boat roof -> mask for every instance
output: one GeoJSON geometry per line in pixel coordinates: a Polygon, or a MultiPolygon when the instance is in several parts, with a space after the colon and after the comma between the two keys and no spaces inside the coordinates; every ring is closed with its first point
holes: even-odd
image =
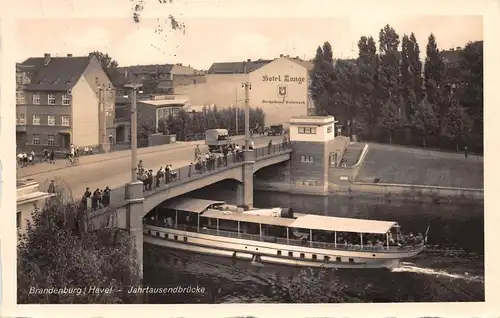
{"type": "Polygon", "coordinates": [[[361,219],[334,217],[318,215],[299,215],[296,219],[279,217],[264,216],[247,214],[240,212],[208,209],[200,216],[205,217],[228,220],[254,223],[305,229],[343,232],[363,233],[384,234],[388,232],[392,227],[398,224],[392,221],[384,221],[361,219]]]}
{"type": "Polygon", "coordinates": [[[291,225],[296,219],[279,217],[265,216],[246,214],[242,212],[208,209],[207,211],[203,212],[202,217],[206,217],[219,219],[226,220],[238,221],[254,223],[259,224],[273,225],[278,226],[291,227],[291,225]],[[225,211],[228,214],[224,214],[225,211]]]}
{"type": "Polygon", "coordinates": [[[308,215],[299,216],[291,225],[291,227],[298,228],[329,231],[362,233],[385,234],[394,226],[398,223],[391,221],[385,221],[361,219],[347,218],[325,216],[308,214],[308,215]]]}
{"type": "Polygon", "coordinates": [[[161,205],[162,207],[174,210],[196,213],[200,213],[204,211],[209,207],[214,204],[224,204],[224,201],[220,201],[200,199],[192,198],[180,197],[182,198],[176,198],[172,199],[165,203],[161,205]]]}

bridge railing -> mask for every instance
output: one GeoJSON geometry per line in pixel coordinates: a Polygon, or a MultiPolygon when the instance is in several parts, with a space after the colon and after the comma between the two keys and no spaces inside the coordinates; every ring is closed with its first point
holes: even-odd
{"type": "MultiPolygon", "coordinates": [[[[244,151],[237,153],[229,153],[226,157],[222,157],[206,161],[202,164],[194,163],[172,170],[170,174],[166,174],[161,178],[153,177],[153,180],[144,180],[144,196],[146,197],[154,193],[164,190],[169,187],[173,186],[188,180],[193,180],[213,174],[237,165],[241,165],[244,160],[244,151]]],[[[269,146],[265,146],[254,149],[255,159],[273,155],[285,151],[289,149],[289,143],[281,143],[269,146]]],[[[109,205],[114,206],[118,206],[122,204],[126,201],[126,185],[113,189],[110,194],[110,200],[109,205]]],[[[93,206],[89,203],[89,209],[93,206]]]]}
{"type": "Polygon", "coordinates": [[[282,152],[289,149],[289,143],[285,142],[285,143],[274,144],[254,149],[255,157],[256,158],[267,156],[282,152]]]}

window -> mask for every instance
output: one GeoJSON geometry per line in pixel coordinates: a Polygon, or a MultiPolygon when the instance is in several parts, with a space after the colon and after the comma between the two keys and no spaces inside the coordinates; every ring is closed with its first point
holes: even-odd
{"type": "Polygon", "coordinates": [[[333,129],[332,126],[328,126],[327,129],[327,133],[332,133],[333,129]]]}
{"type": "Polygon", "coordinates": [[[176,235],[174,235],[174,240],[178,240],[178,236],[176,235]]]}
{"type": "Polygon", "coordinates": [[[56,116],[48,115],[48,125],[51,126],[55,126],[56,122],[55,117],[56,116]]]}
{"type": "Polygon", "coordinates": [[[187,242],[188,240],[188,238],[187,237],[183,237],[183,242],[187,242]]]}
{"type": "Polygon", "coordinates": [[[16,104],[25,104],[25,93],[23,91],[20,91],[16,92],[16,104]]]}
{"type": "Polygon", "coordinates": [[[38,93],[34,93],[36,94],[33,94],[32,98],[33,104],[40,104],[40,95],[38,93]]]}
{"type": "Polygon", "coordinates": [[[157,231],[156,234],[156,236],[160,236],[160,232],[157,231]]]}
{"type": "Polygon", "coordinates": [[[293,252],[288,252],[288,256],[291,257],[293,257],[293,252]]]}
{"type": "Polygon", "coordinates": [[[282,254],[281,250],[278,250],[277,253],[278,256],[281,256],[282,254]]]}
{"type": "Polygon", "coordinates": [[[336,261],[338,262],[342,262],[342,261],[341,257],[336,257],[336,261]]]}
{"type": "Polygon", "coordinates": [[[304,253],[300,253],[300,258],[305,258],[305,254],[304,253]]]}
{"type": "Polygon", "coordinates": [[[70,126],[70,120],[69,116],[62,116],[61,119],[61,126],[70,126]]]}
{"type": "Polygon", "coordinates": [[[69,95],[64,94],[63,96],[62,94],[62,105],[70,105],[70,99],[69,95]]]}
{"type": "Polygon", "coordinates": [[[25,124],[25,114],[23,113],[19,113],[18,116],[18,124],[23,125],[25,124]]]}
{"type": "Polygon", "coordinates": [[[306,163],[313,163],[314,161],[312,156],[308,155],[303,155],[305,156],[301,156],[301,162],[306,163]]]}
{"type": "Polygon", "coordinates": [[[40,140],[39,135],[33,135],[32,138],[32,144],[34,145],[38,145],[40,144],[40,140]]]}
{"type": "Polygon", "coordinates": [[[48,137],[47,142],[49,147],[50,146],[55,146],[56,142],[55,144],[55,135],[51,134],[49,134],[48,137]]]}
{"type": "Polygon", "coordinates": [[[54,105],[56,104],[56,100],[55,95],[51,94],[48,94],[48,104],[50,105],[54,105]]]}
{"type": "Polygon", "coordinates": [[[354,263],[354,259],[353,258],[349,258],[349,263],[354,263]]]}
{"type": "Polygon", "coordinates": [[[324,261],[329,261],[330,259],[330,257],[328,256],[324,256],[324,261]]]}
{"type": "Polygon", "coordinates": [[[298,127],[298,133],[301,134],[316,134],[317,132],[317,128],[315,127],[298,127]]]}
{"type": "Polygon", "coordinates": [[[33,125],[40,125],[40,117],[37,115],[33,115],[32,122],[33,125]]]}
{"type": "Polygon", "coordinates": [[[17,212],[16,217],[16,226],[18,229],[21,228],[21,222],[22,214],[21,212],[17,212]]]}
{"type": "Polygon", "coordinates": [[[317,255],[316,254],[312,254],[312,259],[315,260],[317,259],[317,255]]]}

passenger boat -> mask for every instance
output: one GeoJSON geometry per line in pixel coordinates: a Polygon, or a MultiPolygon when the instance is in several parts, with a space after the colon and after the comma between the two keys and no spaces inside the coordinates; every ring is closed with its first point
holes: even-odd
{"type": "Polygon", "coordinates": [[[289,208],[257,209],[245,210],[240,207],[228,205],[223,201],[216,201],[187,198],[176,198],[157,207],[155,215],[144,219],[144,242],[174,249],[246,260],[261,263],[269,263],[299,266],[335,268],[390,268],[399,266],[401,260],[415,256],[424,250],[427,239],[428,227],[425,236],[402,235],[398,222],[335,217],[306,214],[296,214],[289,208]]]}

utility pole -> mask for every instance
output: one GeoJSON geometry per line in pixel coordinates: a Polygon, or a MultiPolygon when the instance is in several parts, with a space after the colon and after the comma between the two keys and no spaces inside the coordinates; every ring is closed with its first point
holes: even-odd
{"type": "Polygon", "coordinates": [[[239,123],[238,98],[238,90],[239,89],[235,88],[235,125],[236,130],[235,135],[238,135],[239,123]]]}
{"type": "Polygon", "coordinates": [[[137,179],[137,89],[143,85],[141,84],[128,84],[124,86],[132,89],[131,94],[130,124],[131,128],[131,181],[136,183],[137,179]]]}
{"type": "Polygon", "coordinates": [[[245,150],[249,150],[250,138],[250,117],[249,94],[249,90],[251,89],[251,85],[250,82],[243,82],[241,87],[244,87],[245,91],[245,143],[245,150]]]}

